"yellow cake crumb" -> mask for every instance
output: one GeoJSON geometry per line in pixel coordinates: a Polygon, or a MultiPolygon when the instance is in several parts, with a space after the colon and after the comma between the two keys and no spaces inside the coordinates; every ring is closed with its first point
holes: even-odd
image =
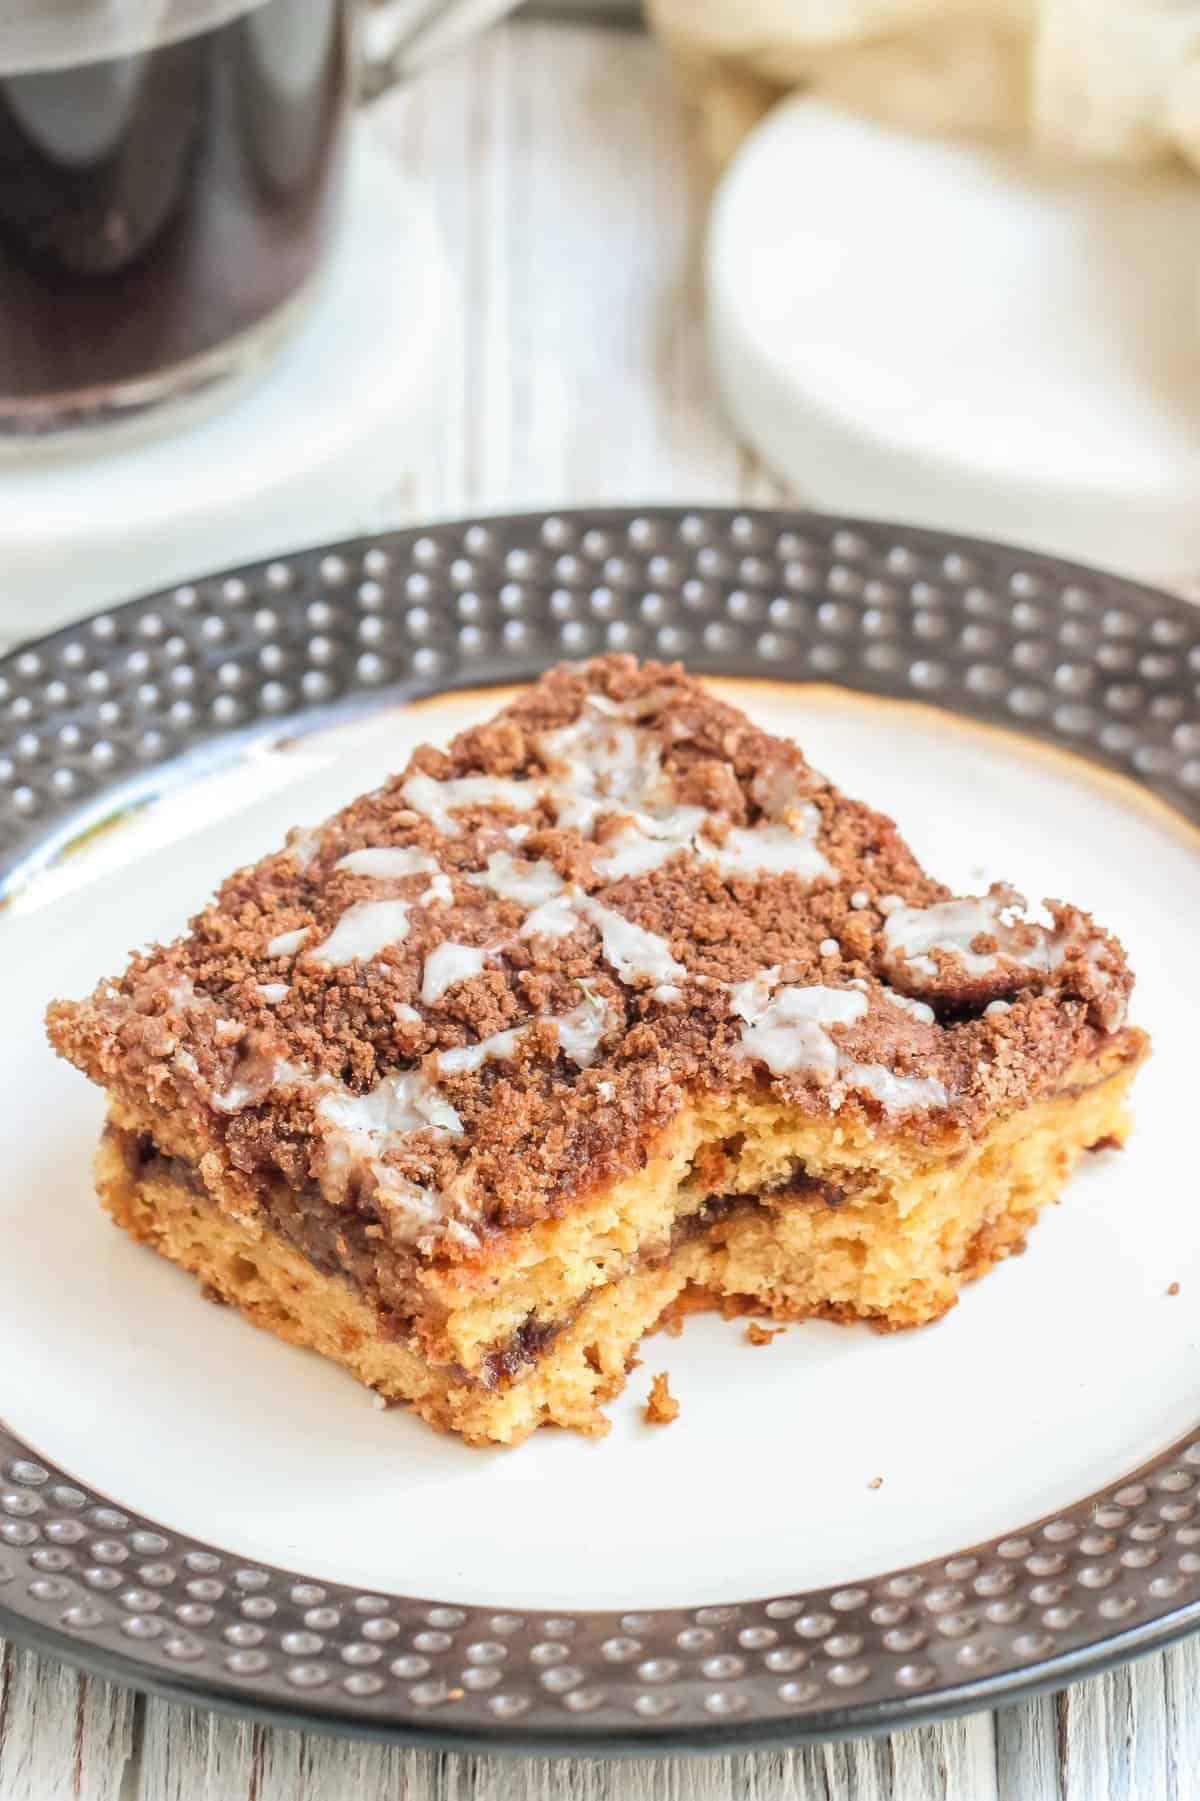
{"type": "Polygon", "coordinates": [[[670,1393],[668,1372],[662,1371],[654,1377],[646,1405],[644,1416],[648,1424],[664,1425],[671,1423],[679,1416],[680,1408],[679,1401],[670,1393]]]}
{"type": "Polygon", "coordinates": [[[744,1336],[751,1345],[762,1346],[770,1343],[785,1329],[781,1327],[770,1328],[764,1326],[755,1321],[751,1321],[746,1328],[744,1336]]]}

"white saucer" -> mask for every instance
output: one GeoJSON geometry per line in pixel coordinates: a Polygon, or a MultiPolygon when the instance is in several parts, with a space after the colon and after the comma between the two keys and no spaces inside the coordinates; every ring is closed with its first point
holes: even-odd
{"type": "Polygon", "coordinates": [[[975,532],[1105,564],[1149,578],[1174,580],[1200,569],[1200,182],[1180,171],[1135,172],[1045,167],[1023,153],[918,137],[853,117],[813,99],[798,96],[779,105],[747,141],[720,185],[706,255],[711,348],[726,404],[738,429],[799,495],[820,505],[975,532]]]}
{"type": "Polygon", "coordinates": [[[186,578],[214,562],[238,563],[310,543],[403,523],[412,508],[413,464],[427,445],[430,407],[443,385],[440,357],[452,303],[451,285],[425,199],[362,129],[352,147],[346,208],[338,242],[306,313],[269,363],[213,405],[170,424],[105,429],[67,449],[6,451],[0,459],[1,640],[20,639],[136,594],[186,578]]]}

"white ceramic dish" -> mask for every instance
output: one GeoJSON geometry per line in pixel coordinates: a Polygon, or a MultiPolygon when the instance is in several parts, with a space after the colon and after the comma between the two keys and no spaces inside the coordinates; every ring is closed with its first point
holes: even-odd
{"type": "Polygon", "coordinates": [[[855,116],[800,93],[779,103],[743,144],[718,188],[709,229],[705,271],[710,349],[723,396],[736,427],[785,482],[820,506],[858,509],[1025,542],[1065,556],[1085,556],[1148,579],[1183,582],[1200,566],[1200,316],[1196,304],[1200,190],[1183,167],[1129,168],[1052,162],[1005,143],[917,134],[855,116]]]}

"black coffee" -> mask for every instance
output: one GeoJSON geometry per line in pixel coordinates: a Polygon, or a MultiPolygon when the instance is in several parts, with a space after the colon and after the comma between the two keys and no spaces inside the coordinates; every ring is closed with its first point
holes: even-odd
{"type": "Polygon", "coordinates": [[[265,0],[241,15],[195,35],[119,58],[0,76],[0,415],[22,412],[21,403],[50,402],[164,373],[216,347],[266,318],[301,287],[317,262],[330,225],[350,78],[345,5],[339,0],[265,0]]]}

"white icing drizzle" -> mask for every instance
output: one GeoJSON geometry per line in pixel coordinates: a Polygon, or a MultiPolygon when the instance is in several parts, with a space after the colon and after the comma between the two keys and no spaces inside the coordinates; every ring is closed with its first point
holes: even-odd
{"type": "Polygon", "coordinates": [[[253,1095],[257,1095],[258,1099],[265,1098],[259,1090],[252,1090],[244,1084],[233,1083],[225,1091],[212,1091],[208,1097],[210,1105],[217,1111],[224,1113],[234,1113],[242,1111],[251,1101],[253,1095]]]}
{"type": "Polygon", "coordinates": [[[766,772],[761,772],[755,776],[752,785],[752,796],[767,818],[786,821],[803,803],[801,799],[803,790],[798,772],[791,768],[773,766],[766,772]]]}
{"type": "Polygon", "coordinates": [[[457,835],[461,828],[453,815],[455,810],[470,807],[504,807],[519,811],[530,810],[538,804],[545,791],[545,784],[530,780],[523,781],[487,776],[472,776],[439,781],[425,774],[418,774],[409,778],[403,786],[402,795],[408,806],[431,820],[445,836],[457,835]]]}
{"type": "Polygon", "coordinates": [[[660,867],[683,848],[690,848],[690,837],[683,845],[644,834],[636,823],[631,823],[607,841],[603,855],[597,858],[593,866],[596,874],[605,882],[614,882],[627,877],[642,875],[660,867]]]}
{"type": "MultiPolygon", "coordinates": [[[[377,1158],[369,1162],[376,1182],[376,1201],[394,1239],[410,1241],[421,1248],[431,1245],[435,1235],[433,1229],[446,1222],[446,1198],[438,1192],[407,1177],[377,1158]]],[[[472,1232],[472,1242],[479,1242],[472,1232]]]]}
{"type": "Polygon", "coordinates": [[[439,1070],[447,1074],[474,1073],[487,1061],[503,1061],[512,1059],[525,1028],[514,1027],[490,1036],[472,1045],[439,1052],[437,1058],[439,1070]]]}
{"type": "Polygon", "coordinates": [[[570,725],[540,734],[537,747],[545,762],[556,774],[553,786],[560,825],[587,833],[600,812],[631,812],[661,793],[663,781],[658,747],[651,736],[623,722],[627,711],[604,697],[588,696],[578,718],[570,725]]]}
{"type": "MultiPolygon", "coordinates": [[[[910,973],[935,979],[938,966],[928,953],[937,949],[955,957],[969,977],[991,974],[1000,967],[1001,952],[976,953],[969,948],[979,935],[999,935],[1004,929],[999,918],[1002,905],[994,896],[943,901],[924,908],[900,907],[889,912],[884,933],[885,947],[890,955],[903,961],[910,973]]],[[[1029,968],[1046,970],[1049,964],[1045,942],[1041,939],[1030,947],[1002,953],[1010,960],[1029,968]]]]}
{"type": "Polygon", "coordinates": [[[464,1129],[457,1111],[420,1070],[410,1070],[384,1078],[365,1094],[359,1095],[338,1084],[323,1095],[315,1110],[324,1125],[361,1142],[372,1152],[377,1151],[388,1138],[428,1129],[458,1135],[464,1129]]]}
{"type": "Polygon", "coordinates": [[[428,905],[436,901],[453,904],[453,885],[433,855],[412,847],[366,847],[343,856],[333,867],[354,874],[381,879],[401,879],[414,874],[428,873],[432,878],[428,886],[417,898],[417,904],[428,905]]]}
{"type": "Polygon", "coordinates": [[[594,1062],[599,1043],[612,1023],[612,1009],[586,1000],[577,1007],[556,1019],[559,1046],[564,1055],[581,1068],[587,1068],[594,1062]]]}
{"type": "Polygon", "coordinates": [[[601,694],[592,694],[587,697],[586,705],[610,718],[618,718],[636,721],[662,710],[670,703],[678,699],[680,691],[675,685],[667,683],[655,688],[639,696],[631,697],[621,702],[616,702],[601,694]]]}
{"type": "Polygon", "coordinates": [[[608,843],[593,867],[606,882],[641,874],[660,867],[679,851],[691,850],[700,861],[714,864],[723,875],[793,874],[807,883],[835,873],[816,843],[821,817],[813,804],[807,802],[791,811],[788,824],[770,823],[750,829],[731,827],[720,847],[698,835],[709,813],[703,807],[681,806],[636,813],[608,843]]]}
{"type": "Polygon", "coordinates": [[[358,960],[369,960],[390,945],[402,942],[408,934],[408,915],[410,903],[400,900],[388,899],[357,903],[346,910],[336,924],[331,936],[305,953],[305,960],[326,967],[341,967],[358,960]]]}
{"type": "Polygon", "coordinates": [[[852,909],[859,910],[866,908],[869,903],[869,896],[865,891],[857,890],[851,893],[849,903],[852,909]]]}
{"type": "Polygon", "coordinates": [[[586,698],[585,705],[595,711],[609,718],[634,717],[627,702],[623,704],[612,701],[608,696],[594,692],[586,698]]]}
{"type": "Polygon", "coordinates": [[[1092,1015],[1105,1031],[1118,1030],[1126,1015],[1120,977],[1102,961],[1103,945],[1090,937],[1077,919],[1070,916],[1053,933],[1040,923],[1019,918],[1026,902],[1014,890],[996,885],[988,895],[938,903],[922,909],[902,908],[889,916],[885,930],[885,953],[901,966],[909,983],[937,980],[937,966],[930,952],[941,951],[953,956],[968,977],[983,977],[1013,966],[1035,976],[1048,977],[1061,968],[1070,952],[1077,951],[1092,973],[1083,988],[1092,1015]],[[986,933],[998,946],[993,952],[976,952],[970,948],[975,939],[986,933]],[[1003,917],[1006,912],[1017,916],[1012,924],[1003,917]]]}
{"type": "Polygon", "coordinates": [[[947,1104],[945,1085],[936,1078],[902,1076],[879,1064],[858,1064],[831,1036],[831,1027],[856,1023],[868,1013],[868,998],[859,988],[835,989],[822,986],[785,986],[768,998],[780,972],[777,966],[729,988],[731,1008],[744,1022],[737,1054],[762,1060],[774,1075],[803,1071],[831,1088],[830,1102],[838,1108],[847,1089],[858,1089],[872,1096],[891,1114],[947,1104]]]}
{"type": "MultiPolygon", "coordinates": [[[[242,1111],[249,1105],[267,1098],[261,1087],[235,1082],[223,1091],[212,1091],[208,1096],[211,1107],[220,1112],[232,1114],[242,1111]]],[[[269,1087],[265,1093],[271,1092],[269,1087]]]]}
{"type": "Polygon", "coordinates": [[[839,954],[840,946],[837,940],[831,937],[827,937],[820,942],[818,949],[819,955],[823,958],[830,958],[839,954]]]}
{"type": "Polygon", "coordinates": [[[290,835],[286,848],[287,852],[300,870],[304,871],[309,867],[319,850],[321,838],[319,830],[298,829],[290,835]]]}
{"type": "Polygon", "coordinates": [[[797,1071],[812,1074],[825,1083],[833,1080],[839,1072],[838,1047],[828,1033],[831,1026],[853,1024],[867,1013],[867,999],[860,991],[816,986],[801,987],[785,986],[763,1005],[755,1006],[741,1033],[739,1055],[758,1058],[776,1075],[797,1071]]]}
{"type": "Polygon", "coordinates": [[[882,991],[884,996],[890,1004],[921,1023],[930,1024],[936,1022],[936,1015],[933,1008],[926,1003],[912,998],[885,987],[882,991]]]}
{"type": "Polygon", "coordinates": [[[388,1150],[407,1134],[430,1130],[440,1135],[459,1136],[463,1129],[460,1116],[429,1078],[417,1069],[382,1079],[368,1094],[356,1095],[341,1086],[329,1084],[316,1109],[324,1144],[324,1178],[334,1193],[343,1196],[353,1172],[364,1168],[374,1177],[380,1214],[394,1239],[413,1243],[421,1250],[431,1249],[440,1229],[467,1248],[476,1248],[479,1240],[469,1225],[452,1217],[455,1182],[442,1194],[403,1175],[383,1160],[388,1150]]]}
{"type": "Polygon", "coordinates": [[[535,907],[561,893],[564,883],[550,862],[518,859],[503,851],[490,855],[485,871],[467,876],[467,881],[475,886],[486,887],[503,899],[511,900],[523,906],[535,907]]]}
{"type": "Polygon", "coordinates": [[[455,1136],[463,1131],[459,1114],[418,1070],[385,1078],[366,1094],[358,1095],[339,1085],[324,1093],[315,1110],[324,1136],[324,1175],[336,1194],[344,1194],[352,1173],[363,1166],[373,1175],[381,1200],[386,1201],[389,1223],[398,1237],[415,1238],[445,1217],[445,1198],[401,1175],[382,1160],[390,1144],[404,1134],[426,1130],[455,1136]]]}
{"type": "Polygon", "coordinates": [[[479,1249],[481,1241],[476,1231],[460,1219],[452,1218],[445,1223],[445,1236],[447,1240],[468,1249],[479,1249]]]}
{"type": "Polygon", "coordinates": [[[722,874],[792,874],[808,883],[835,873],[817,844],[821,815],[810,801],[789,810],[787,824],[766,824],[750,829],[730,828],[722,848],[699,846],[700,855],[716,863],[722,874]]]}
{"type": "MultiPolygon", "coordinates": [[[[559,1046],[564,1055],[581,1067],[589,1067],[594,1060],[599,1043],[612,1023],[611,1009],[605,1005],[585,1001],[565,1015],[549,1017],[557,1029],[559,1046]]],[[[445,1074],[474,1073],[487,1061],[503,1061],[511,1059],[536,1022],[532,1022],[495,1034],[472,1045],[437,1053],[438,1069],[445,1074]]]]}
{"type": "Polygon", "coordinates": [[[265,955],[270,958],[280,958],[293,956],[299,951],[309,934],[310,927],[302,927],[295,930],[280,934],[269,940],[265,947],[265,955]]]}
{"type": "Polygon", "coordinates": [[[432,1005],[453,985],[470,979],[482,972],[488,954],[485,948],[470,946],[448,940],[437,946],[425,959],[420,997],[424,1005],[432,1005]]]}
{"type": "Polygon", "coordinates": [[[749,1023],[753,1023],[767,1004],[780,976],[780,966],[776,965],[760,970],[751,977],[736,984],[729,985],[730,1009],[736,1016],[749,1023]]]}
{"type": "Polygon", "coordinates": [[[848,1086],[863,1090],[874,1097],[889,1114],[945,1106],[948,1098],[944,1084],[937,1078],[900,1075],[879,1064],[856,1064],[842,1070],[848,1086]]]}
{"type": "Polygon", "coordinates": [[[537,747],[548,767],[560,767],[584,789],[630,800],[636,798],[647,784],[647,758],[639,754],[644,748],[651,763],[657,762],[657,750],[645,734],[639,734],[629,725],[622,722],[621,711],[604,697],[588,695],[577,719],[569,725],[541,733],[537,747]]]}
{"type": "Polygon", "coordinates": [[[407,1003],[395,1003],[393,1007],[394,1016],[400,1021],[408,1023],[423,1023],[423,1018],[419,1011],[407,1003]]]}
{"type": "Polygon", "coordinates": [[[278,1005],[286,998],[290,991],[290,985],[282,982],[256,983],[257,991],[267,1005],[278,1005]]]}
{"type": "Polygon", "coordinates": [[[605,907],[590,897],[581,896],[577,903],[578,909],[601,931],[603,956],[615,970],[622,981],[629,982],[645,979],[655,983],[672,983],[675,979],[686,977],[686,969],[672,957],[666,940],[642,928],[615,910],[605,907]]]}
{"type": "Polygon", "coordinates": [[[346,854],[335,863],[334,868],[345,870],[352,874],[382,878],[401,878],[420,873],[436,873],[441,869],[436,859],[426,852],[410,847],[366,847],[346,854]]]}
{"type": "Polygon", "coordinates": [[[609,882],[645,873],[661,866],[680,851],[700,849],[695,837],[708,815],[704,807],[679,805],[650,812],[635,812],[616,835],[608,839],[593,866],[597,875],[609,882]]]}
{"type": "Polygon", "coordinates": [[[581,922],[575,907],[573,892],[561,895],[544,903],[529,914],[521,925],[519,936],[523,938],[543,937],[555,939],[567,936],[577,928],[581,922]]]}
{"type": "Polygon", "coordinates": [[[984,1015],[1000,1016],[1011,1010],[1011,1003],[1000,998],[989,1003],[984,1009],[984,1015]]]}

